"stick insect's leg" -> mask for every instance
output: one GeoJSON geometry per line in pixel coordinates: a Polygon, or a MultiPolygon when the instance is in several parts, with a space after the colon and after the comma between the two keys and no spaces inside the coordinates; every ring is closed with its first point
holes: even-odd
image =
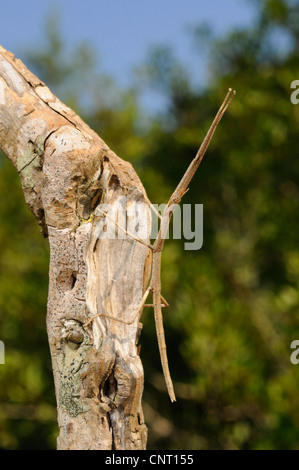
{"type": "MultiPolygon", "coordinates": [[[[161,307],[169,307],[169,304],[164,297],[160,294],[160,297],[162,302],[161,307]]],[[[145,304],[144,307],[154,307],[154,304],[145,304]]]]}
{"type": "Polygon", "coordinates": [[[164,304],[165,307],[169,307],[169,304],[166,300],[162,295],[161,293],[160,295],[161,299],[163,304],[164,304]]]}
{"type": "Polygon", "coordinates": [[[110,220],[122,231],[131,238],[152,250],[153,250],[153,246],[136,237],[132,234],[129,232],[116,221],[105,212],[100,209],[98,206],[97,210],[106,217],[110,220]]]}
{"type": "Polygon", "coordinates": [[[134,322],[140,311],[144,306],[144,304],[150,291],[151,291],[151,287],[149,286],[145,292],[138,306],[138,307],[134,313],[132,318],[128,321],[123,320],[114,316],[103,313],[99,313],[95,315],[83,325],[85,327],[89,325],[95,318],[102,317],[110,319],[127,325],[131,325],[134,322]]]}

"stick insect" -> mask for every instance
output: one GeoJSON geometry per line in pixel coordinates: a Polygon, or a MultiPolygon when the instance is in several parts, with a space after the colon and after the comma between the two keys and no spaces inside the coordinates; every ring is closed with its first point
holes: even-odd
{"type": "MultiPolygon", "coordinates": [[[[154,244],[147,243],[131,234],[114,220],[110,219],[127,235],[136,241],[145,245],[152,251],[151,264],[151,274],[149,283],[135,312],[130,320],[126,321],[104,313],[100,313],[92,317],[85,325],[86,326],[92,322],[97,317],[105,317],[128,325],[133,323],[138,317],[138,321],[144,307],[153,307],[157,337],[162,368],[168,393],[171,401],[176,401],[174,389],[169,369],[163,323],[162,307],[167,307],[168,303],[161,294],[161,258],[165,239],[171,218],[174,210],[188,190],[188,187],[203,158],[219,123],[231,102],[236,92],[230,88],[214,119],[200,147],[170,198],[165,208],[160,222],[160,226],[158,234],[154,244]],[[150,292],[152,292],[153,300],[153,304],[145,304],[147,298],[150,292]]],[[[98,209],[105,217],[110,218],[107,212],[102,211],[98,209]]]]}

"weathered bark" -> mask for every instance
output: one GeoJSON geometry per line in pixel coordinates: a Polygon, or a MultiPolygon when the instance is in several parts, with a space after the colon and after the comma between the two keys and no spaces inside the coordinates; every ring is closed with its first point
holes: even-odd
{"type": "Polygon", "coordinates": [[[49,285],[47,327],[56,391],[59,429],[58,449],[142,449],[146,447],[147,431],[142,412],[143,370],[136,344],[140,328],[138,318],[130,325],[97,315],[102,312],[129,322],[141,299],[144,289],[144,269],[149,251],[147,247],[127,237],[119,240],[99,239],[98,216],[93,217],[99,203],[114,204],[119,196],[126,196],[126,209],[137,200],[146,207],[149,225],[150,221],[149,203],[144,189],[132,166],[115,155],[97,134],[90,129],[74,112],[59,101],[41,81],[10,53],[0,46],[0,146],[18,171],[27,204],[35,216],[45,236],[49,236],[50,252],[49,285]]]}

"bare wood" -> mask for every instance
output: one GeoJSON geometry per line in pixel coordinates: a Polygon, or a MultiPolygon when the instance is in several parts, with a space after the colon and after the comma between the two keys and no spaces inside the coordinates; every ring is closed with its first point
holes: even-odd
{"type": "Polygon", "coordinates": [[[115,220],[106,213],[108,212],[102,211],[98,206],[97,211],[99,212],[104,216],[111,220],[121,231],[134,240],[148,247],[148,248],[152,250],[154,249],[152,245],[143,241],[129,232],[123,227],[115,220]]]}
{"type": "Polygon", "coordinates": [[[95,318],[97,318],[101,317],[113,320],[122,323],[126,325],[132,325],[135,321],[138,315],[138,321],[140,317],[146,300],[151,289],[152,288],[148,287],[143,296],[137,308],[133,314],[132,318],[129,320],[123,320],[118,317],[106,314],[107,313],[99,313],[97,314],[93,317],[89,319],[87,323],[84,324],[84,327],[88,326],[89,324],[93,322],[95,318]]]}

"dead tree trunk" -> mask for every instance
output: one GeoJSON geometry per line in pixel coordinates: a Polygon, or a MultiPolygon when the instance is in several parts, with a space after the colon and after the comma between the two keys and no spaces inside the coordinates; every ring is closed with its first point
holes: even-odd
{"type": "Polygon", "coordinates": [[[99,203],[114,204],[125,195],[126,211],[137,201],[145,208],[150,225],[149,203],[144,189],[132,166],[115,155],[100,138],[74,112],[59,101],[41,81],[10,53],[0,46],[0,147],[18,171],[27,205],[36,217],[44,235],[49,237],[50,257],[47,327],[55,382],[59,426],[58,449],[145,449],[147,437],[141,403],[143,388],[143,370],[136,344],[140,327],[137,316],[132,324],[127,324],[143,298],[146,260],[149,253],[149,248],[128,237],[115,240],[99,237],[98,222],[104,216],[95,212],[99,203]],[[110,317],[118,317],[120,322],[101,316],[101,312],[109,312],[110,317]]]}

